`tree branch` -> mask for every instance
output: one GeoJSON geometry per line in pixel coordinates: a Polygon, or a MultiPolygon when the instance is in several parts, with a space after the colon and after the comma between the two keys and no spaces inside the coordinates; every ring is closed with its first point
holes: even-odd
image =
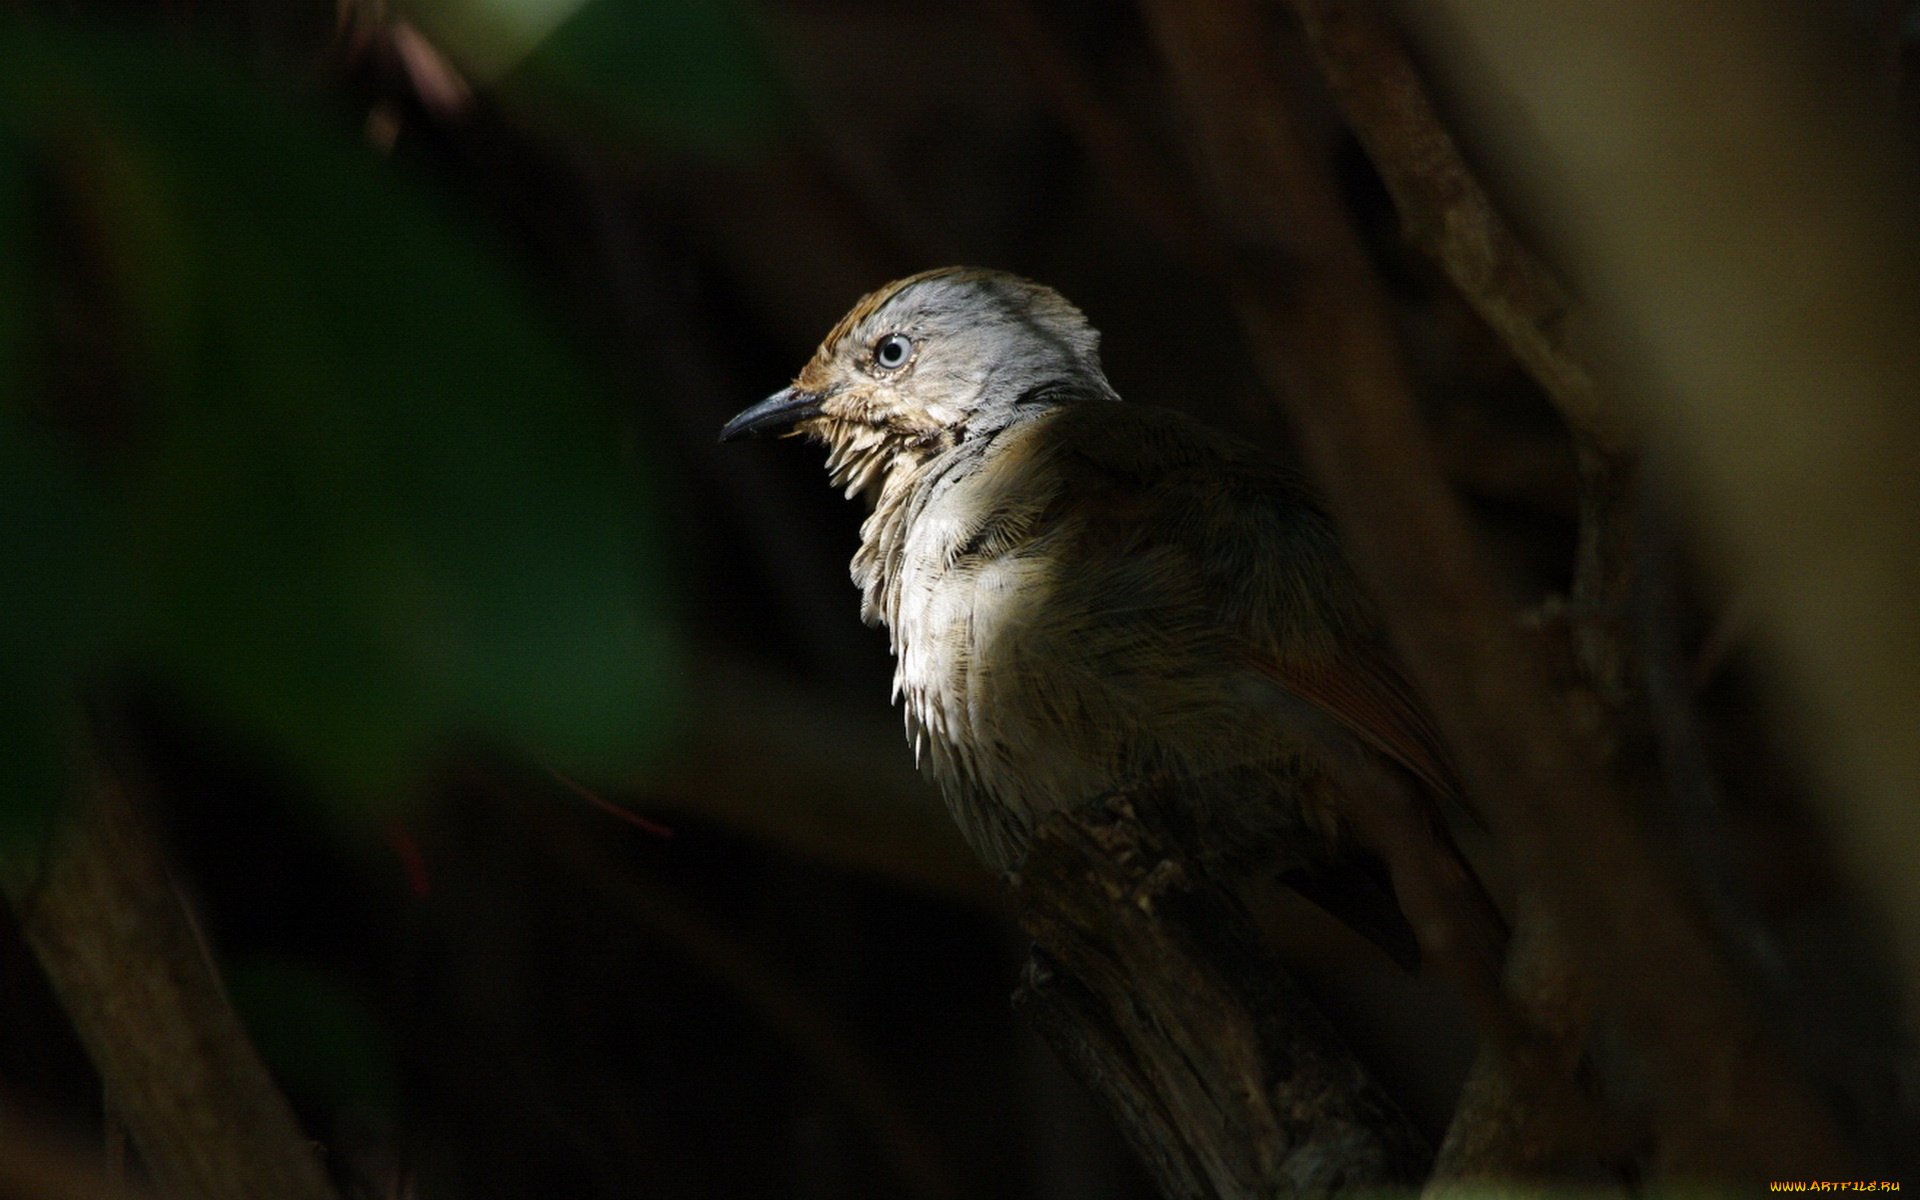
{"type": "MultiPolygon", "coordinates": [[[[1575,662],[1596,701],[1611,758],[1644,712],[1627,612],[1637,576],[1636,529],[1638,481],[1627,422],[1601,385],[1584,349],[1591,337],[1584,314],[1554,272],[1519,239],[1464,160],[1385,10],[1374,0],[1292,0],[1321,75],[1394,200],[1406,238],[1438,261],[1456,288],[1532,376],[1558,410],[1573,441],[1578,480],[1579,528],[1568,627],[1575,662]]],[[[1545,1177],[1573,1156],[1570,1123],[1526,1093],[1505,1055],[1484,1051],[1468,1081],[1436,1167],[1435,1178],[1545,1177]]],[[[1507,981],[1515,1003],[1540,1032],[1551,1069],[1570,1087],[1592,1022],[1591,999],[1556,925],[1526,897],[1507,981]]]]}
{"type": "Polygon", "coordinates": [[[128,1186],[94,1160],[26,1122],[0,1104],[0,1195],[10,1200],[161,1200],[148,1191],[128,1186]]]}
{"type": "Polygon", "coordinates": [[[1043,824],[1013,885],[1014,898],[1036,947],[1015,1003],[1111,1112],[1171,1200],[1326,1196],[1418,1180],[1429,1156],[1418,1134],[1357,1062],[1295,983],[1261,951],[1248,914],[1211,880],[1172,820],[1178,804],[1140,793],[1054,816],[1043,824]]]}
{"type": "Polygon", "coordinates": [[[1760,630],[1794,695],[1781,708],[1782,728],[1806,750],[1842,854],[1877,903],[1906,975],[1910,1021],[1920,1028],[1920,820],[1920,522],[1920,277],[1912,268],[1919,243],[1903,149],[1879,124],[1857,72],[1847,72],[1807,8],[1722,0],[1516,5],[1436,0],[1417,7],[1434,18],[1435,42],[1470,84],[1499,92],[1510,127],[1497,129],[1619,340],[1649,401],[1643,406],[1701,498],[1706,527],[1756,613],[1760,630]]]}
{"type": "Polygon", "coordinates": [[[1296,127],[1262,12],[1252,0],[1148,0],[1144,10],[1170,70],[1243,269],[1235,281],[1239,308],[1261,373],[1288,401],[1308,455],[1409,665],[1434,705],[1470,788],[1512,855],[1522,890],[1537,893],[1595,981],[1596,996],[1647,1058],[1659,1091],[1656,1128],[1674,1170],[1726,1179],[1807,1177],[1840,1161],[1837,1137],[1771,1048],[1716,950],[1598,768],[1598,749],[1570,726],[1538,647],[1524,640],[1440,474],[1416,411],[1379,285],[1323,168],[1296,127]]]}
{"type": "Polygon", "coordinates": [[[318,1159],[227,1000],[172,881],[159,843],[119,782],[101,772],[78,802],[37,880],[9,882],[10,898],[26,935],[158,1187],[191,1200],[336,1200],[318,1159]]]}
{"type": "Polygon", "coordinates": [[[1454,139],[1444,125],[1386,13],[1370,0],[1292,0],[1320,69],[1347,122],[1364,147],[1394,201],[1407,239],[1433,256],[1474,309],[1500,337],[1555,404],[1575,437],[1606,455],[1628,450],[1632,439],[1621,413],[1599,384],[1583,345],[1588,341],[1584,318],[1562,282],[1515,234],[1467,166],[1454,139]]]}
{"type": "Polygon", "coordinates": [[[1579,482],[1580,518],[1573,587],[1572,640],[1584,680],[1610,715],[1640,725],[1628,611],[1632,600],[1638,482],[1630,423],[1600,382],[1591,359],[1589,322],[1562,281],[1515,233],[1463,159],[1380,0],[1291,0],[1323,77],[1394,201],[1406,238],[1438,261],[1456,288],[1542,388],[1565,422],[1574,443],[1579,482]]]}
{"type": "Polygon", "coordinates": [[[736,658],[702,651],[690,690],[689,732],[645,783],[645,797],[671,821],[674,813],[691,813],[781,844],[804,855],[890,878],[903,885],[992,908],[1000,901],[996,882],[971,851],[902,747],[898,723],[875,710],[840,704],[736,658]]]}

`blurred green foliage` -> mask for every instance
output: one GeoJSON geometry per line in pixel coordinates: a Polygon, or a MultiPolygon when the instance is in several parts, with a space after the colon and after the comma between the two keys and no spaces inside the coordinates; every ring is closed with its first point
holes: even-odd
{"type": "Polygon", "coordinates": [[[378,1016],[362,998],[337,975],[302,960],[278,956],[258,956],[233,965],[226,974],[227,987],[235,1007],[272,1072],[299,1098],[332,1111],[348,1110],[365,1121],[385,1125],[396,1118],[400,1098],[393,1048],[378,1016]]]}
{"type": "Polygon", "coordinates": [[[319,791],[354,813],[399,796],[418,757],[448,735],[492,734],[589,776],[631,768],[658,741],[672,707],[675,665],[663,559],[635,481],[620,474],[596,382],[479,237],[361,145],[319,107],[273,91],[166,38],[14,22],[0,26],[0,580],[0,838],[17,859],[45,826],[77,694],[128,667],[155,674],[214,717],[259,734],[309,768],[319,791]]]}
{"type": "Polygon", "coordinates": [[[724,0],[589,0],[534,51],[518,75],[575,96],[637,131],[683,149],[734,154],[764,145],[784,111],[771,69],[759,53],[739,7],[724,0]]]}
{"type": "Polygon", "coordinates": [[[774,70],[761,52],[748,16],[733,0],[417,0],[404,4],[471,75],[483,83],[497,83],[501,96],[546,110],[565,108],[569,121],[619,137],[644,139],[678,151],[723,156],[749,154],[765,148],[779,131],[787,109],[774,70]]]}

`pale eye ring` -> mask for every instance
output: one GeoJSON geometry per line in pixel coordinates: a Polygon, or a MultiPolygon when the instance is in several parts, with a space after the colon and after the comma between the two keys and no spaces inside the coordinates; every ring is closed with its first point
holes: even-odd
{"type": "Polygon", "coordinates": [[[878,367],[888,370],[897,369],[906,363],[912,352],[913,344],[909,338],[901,334],[895,333],[882,338],[874,347],[873,360],[878,367]]]}

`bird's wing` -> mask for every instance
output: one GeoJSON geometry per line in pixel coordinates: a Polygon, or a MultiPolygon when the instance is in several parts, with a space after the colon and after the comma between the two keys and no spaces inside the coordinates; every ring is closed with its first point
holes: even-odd
{"type": "MultiPolygon", "coordinates": [[[[1416,962],[1418,946],[1449,947],[1447,958],[1496,978],[1506,936],[1505,923],[1448,830],[1442,811],[1449,803],[1473,815],[1428,710],[1394,660],[1326,518],[1302,480],[1245,446],[1176,414],[1122,404],[1065,410],[1045,427],[1062,527],[1072,530],[1071,559],[1079,569],[1059,574],[1055,598],[1067,612],[1100,614],[1100,643],[1136,669],[1128,688],[1149,686],[1139,667],[1168,662],[1237,690],[1250,668],[1295,703],[1276,710],[1287,736],[1310,754],[1316,749],[1358,842],[1324,861],[1306,863],[1287,879],[1298,891],[1373,940],[1405,966],[1416,962]]],[[[1092,655],[1084,621],[1074,626],[1077,654],[1092,655]]]]}
{"type": "Polygon", "coordinates": [[[1239,633],[1239,657],[1272,681],[1335,719],[1340,726],[1420,780],[1437,798],[1466,808],[1462,786],[1425,705],[1373,629],[1374,618],[1338,549],[1332,529],[1300,478],[1267,462],[1258,452],[1177,414],[1142,406],[1101,404],[1061,413],[1054,423],[1057,469],[1072,476],[1067,492],[1080,504],[1079,525],[1088,537],[1076,549],[1083,560],[1102,553],[1129,560],[1151,547],[1176,548],[1192,570],[1165,578],[1158,618],[1193,603],[1217,614],[1239,633]]]}
{"type": "Polygon", "coordinates": [[[1425,707],[1402,672],[1381,647],[1349,641],[1337,657],[1317,657],[1253,664],[1263,675],[1335,718],[1342,726],[1418,778],[1443,799],[1471,812],[1447,751],[1425,707]]]}
{"type": "MultiPolygon", "coordinates": [[[[1478,824],[1426,710],[1399,669],[1378,645],[1351,646],[1335,659],[1297,660],[1282,668],[1262,669],[1274,682],[1331,717],[1356,738],[1408,772],[1415,781],[1399,793],[1413,805],[1361,804],[1354,814],[1362,826],[1362,837],[1391,867],[1393,893],[1412,928],[1429,930],[1414,941],[1421,950],[1462,940],[1468,956],[1458,961],[1485,972],[1484,980],[1498,980],[1509,931],[1505,919],[1443,821],[1440,807],[1447,803],[1478,824]]],[[[1288,880],[1296,889],[1374,941],[1405,966],[1411,961],[1390,916],[1383,925],[1378,903],[1353,885],[1355,874],[1350,863],[1334,864],[1345,876],[1326,880],[1288,880]]],[[[1397,792],[1389,783],[1383,795],[1397,792]]]]}

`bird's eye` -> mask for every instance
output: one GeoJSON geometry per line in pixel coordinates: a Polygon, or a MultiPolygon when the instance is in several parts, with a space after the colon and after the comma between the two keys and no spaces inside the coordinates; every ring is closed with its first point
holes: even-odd
{"type": "Polygon", "coordinates": [[[884,369],[895,369],[905,364],[911,353],[912,341],[902,334],[891,334],[879,341],[874,347],[874,363],[884,369]]]}

